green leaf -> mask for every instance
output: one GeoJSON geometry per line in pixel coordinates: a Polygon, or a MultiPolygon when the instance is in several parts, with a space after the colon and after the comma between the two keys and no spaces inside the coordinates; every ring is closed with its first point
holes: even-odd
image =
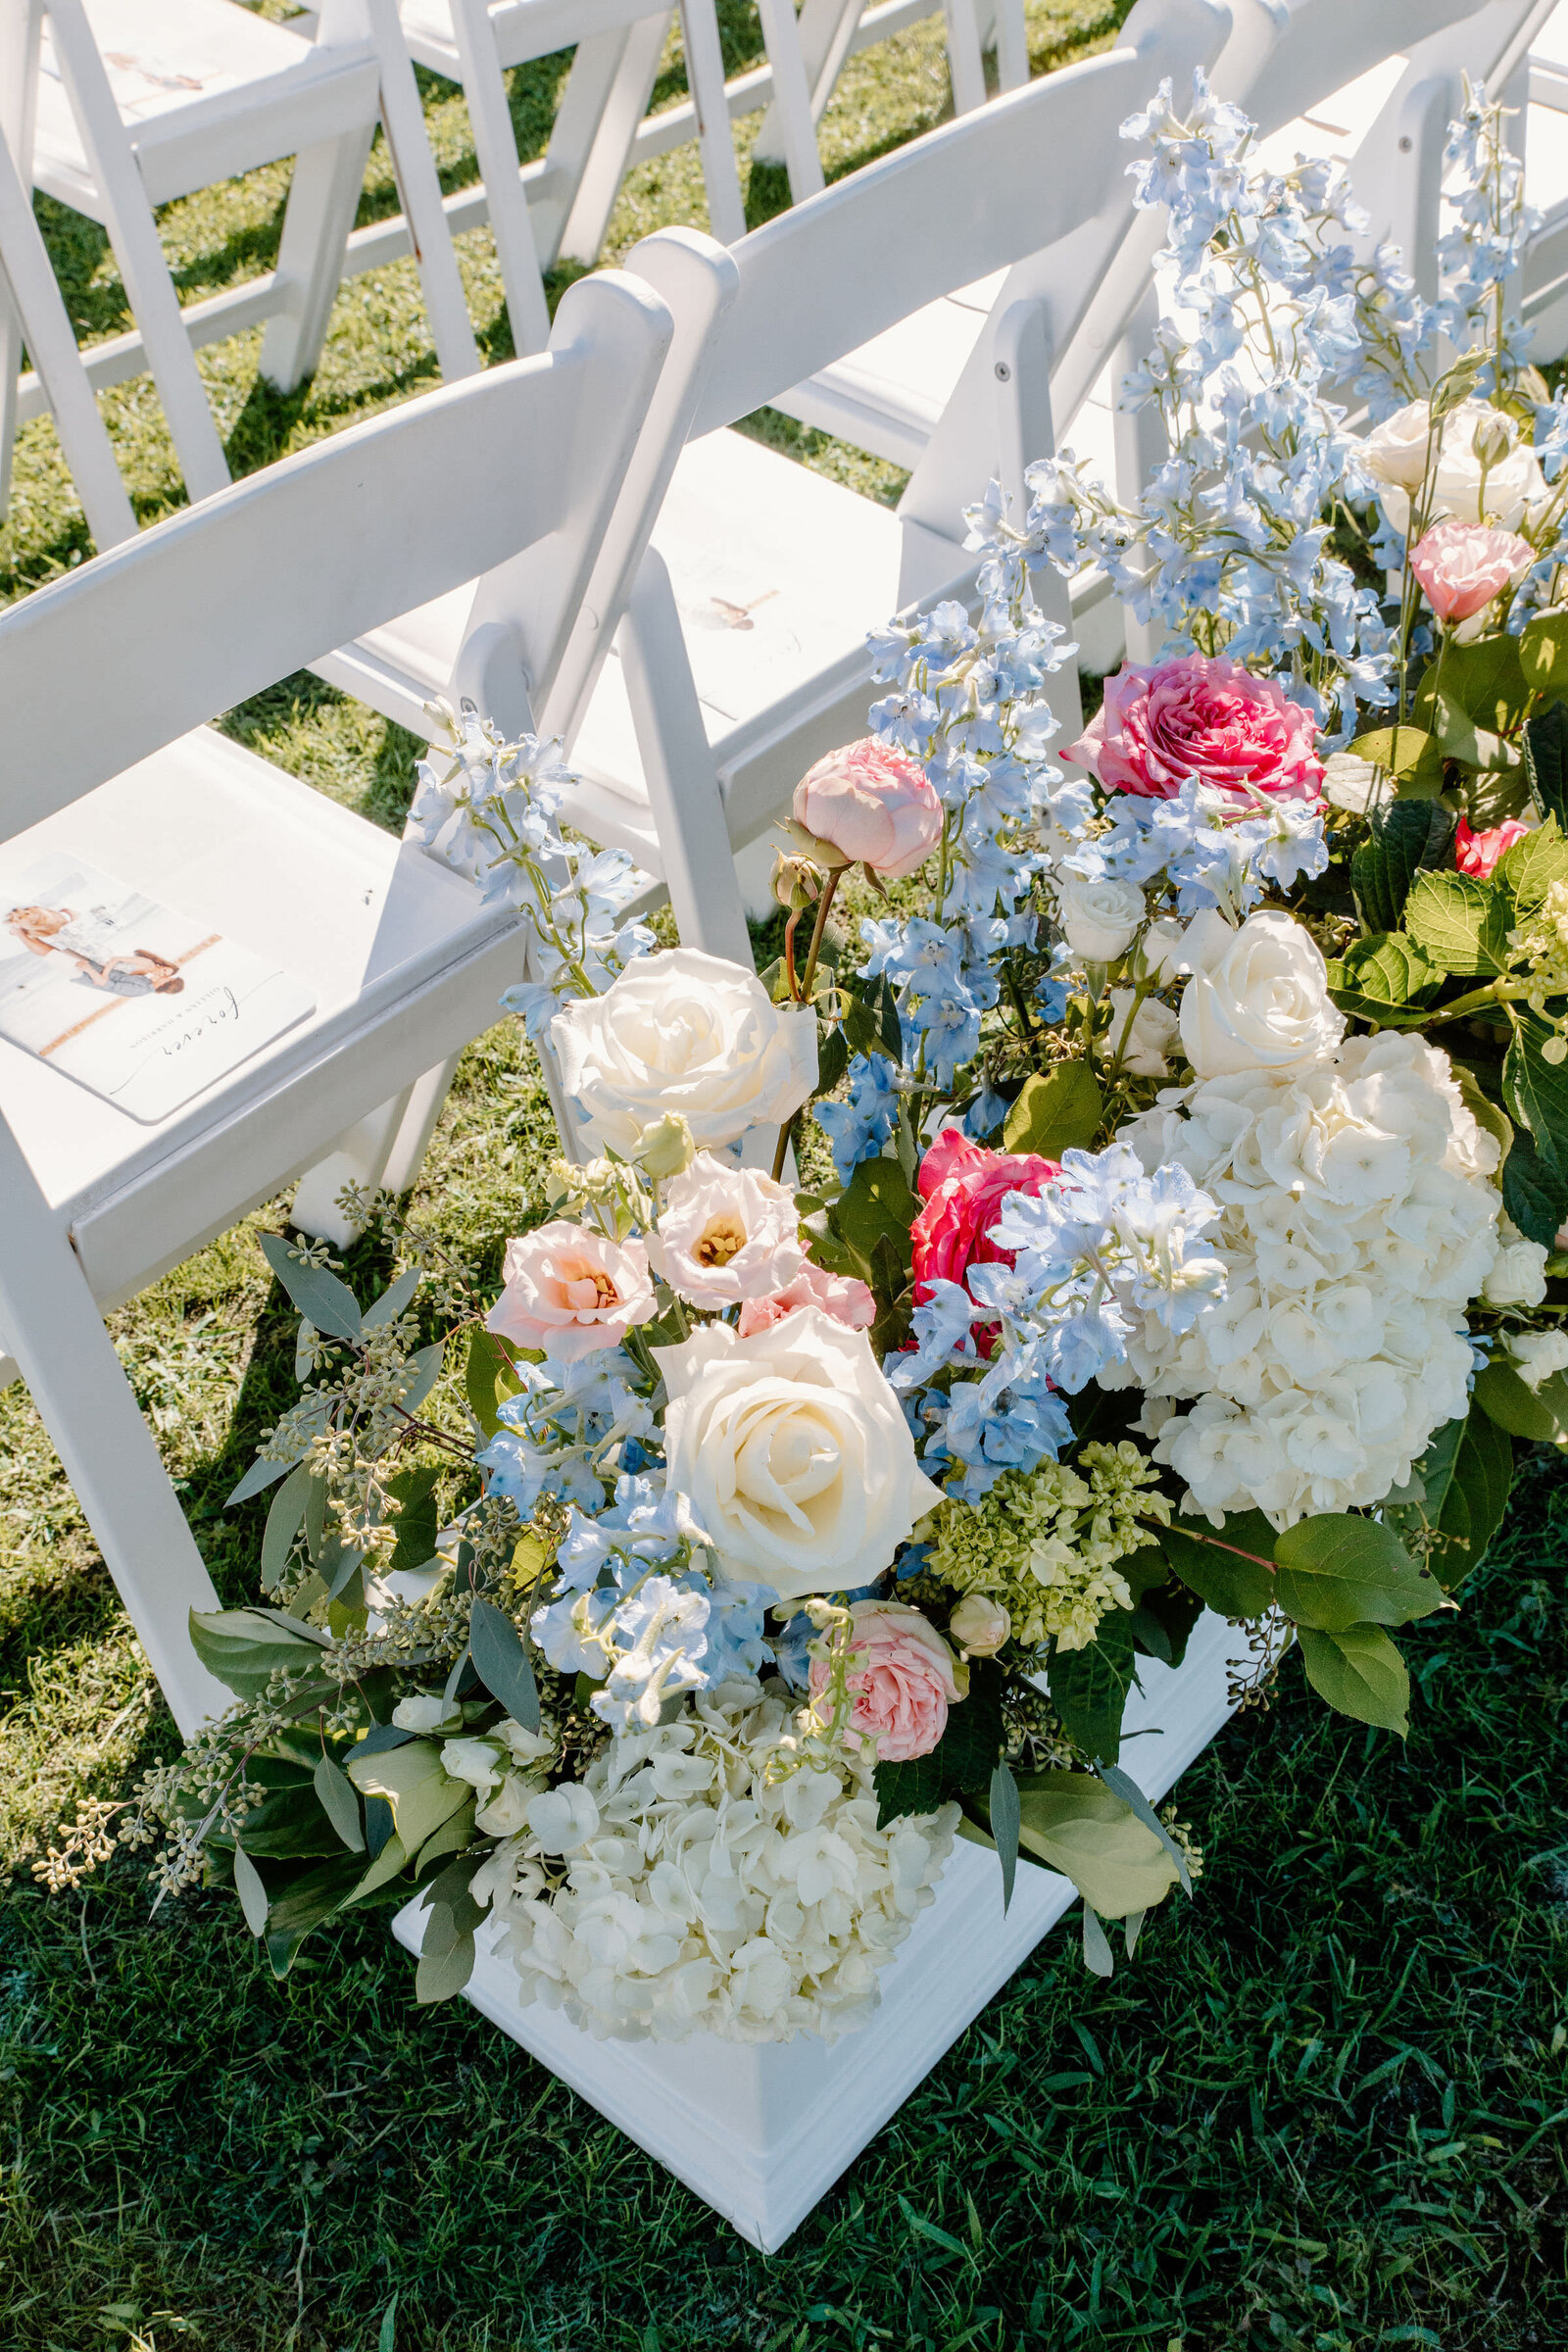
{"type": "Polygon", "coordinates": [[[1032,1153],[1058,1161],[1067,1149],[1087,1149],[1092,1145],[1103,1115],[1103,1097],[1086,1061],[1061,1061],[1048,1071],[1029,1076],[1008,1111],[1004,1129],[1004,1145],[1008,1153],[1032,1153]]]}
{"type": "MultiPolygon", "coordinates": [[[[342,1909],[355,1891],[362,1869],[357,1859],[341,1853],[337,1858],[317,1864],[292,1880],[270,1905],[267,1924],[269,1947],[276,1940],[288,1945],[288,1959],[304,1936],[342,1909]]],[[[277,1974],[285,1973],[273,1955],[273,1966],[277,1974]]]]}
{"type": "Polygon", "coordinates": [[[1530,788],[1542,812],[1555,816],[1560,823],[1568,824],[1568,706],[1560,701],[1527,720],[1524,731],[1524,744],[1530,788]]]}
{"type": "Polygon", "coordinates": [[[1104,1785],[1123,1801],[1148,1830],[1161,1841],[1175,1866],[1179,1883],[1186,1893],[1192,1894],[1190,1868],[1185,1853],[1159,1819],[1138,1784],[1127,1773],[1112,1765],[1102,1763],[1098,1774],[1104,1785]]]}
{"type": "Polygon", "coordinates": [[[1089,1758],[1114,1764],[1119,1756],[1120,1727],[1128,1691],[1136,1675],[1131,1614],[1117,1610],[1107,1612],[1101,1620],[1096,1639],[1081,1649],[1064,1651],[1054,1646],[1048,1667],[1050,1697],[1070,1739],[1089,1758]]]}
{"type": "Polygon", "coordinates": [[[1376,1624],[1357,1624],[1331,1631],[1300,1627],[1297,1630],[1308,1683],[1331,1707],[1359,1722],[1396,1732],[1401,1739],[1408,1735],[1409,1681],[1402,1658],[1388,1635],[1376,1624]]]}
{"type": "Polygon", "coordinates": [[[985,1793],[1005,1742],[1001,1700],[1005,1678],[1003,1670],[991,1659],[970,1660],[968,1695],[950,1709],[946,1733],[933,1753],[942,1772],[944,1795],[985,1793]]]}
{"type": "Polygon", "coordinates": [[[1300,1521],[1276,1538],[1277,1603],[1297,1625],[1332,1633],[1365,1623],[1399,1625],[1434,1613],[1443,1603],[1442,1589],[1430,1572],[1412,1560],[1389,1525],[1348,1513],[1324,1513],[1300,1521]]]}
{"type": "Polygon", "coordinates": [[[263,1540],[260,1574],[264,1590],[273,1592],[281,1580],[293,1543],[303,1523],[312,1475],[303,1463],[290,1472],[275,1496],[270,1509],[263,1540]]]}
{"type": "Polygon", "coordinates": [[[541,1723],[540,1704],[533,1671],[524,1645],[513,1622],[491,1602],[476,1596],[471,1605],[469,1645],[474,1668],[484,1686],[503,1706],[510,1717],[530,1732],[538,1734],[541,1723]]]}
{"type": "Polygon", "coordinates": [[[395,2352],[395,2328],[399,2297],[395,2292],[382,2318],[378,2334],[376,2352],[395,2352]]]}
{"type": "Polygon", "coordinates": [[[414,1854],[438,1828],[466,1801],[470,1793],[469,1784],[449,1777],[441,1766],[439,1749],[432,1741],[419,1739],[390,1752],[366,1755],[363,1745],[353,1753],[347,1766],[349,1780],[365,1794],[384,1797],[392,1806],[397,1838],[408,1854],[414,1854]]]}
{"type": "Polygon", "coordinates": [[[285,1462],[276,1462],[258,1459],[226,1498],[225,1509],[250,1498],[289,1474],[289,1465],[285,1462]]]}
{"type": "Polygon", "coordinates": [[[466,1372],[466,1393],[469,1406],[487,1439],[494,1437],[499,1427],[498,1404],[520,1391],[511,1351],[494,1334],[477,1325],[471,1335],[466,1372]]]}
{"type": "Polygon", "coordinates": [[[1503,1109],[1485,1093],[1473,1072],[1460,1063],[1451,1063],[1451,1072],[1465,1105],[1482,1129],[1495,1140],[1499,1147],[1499,1168],[1506,1160],[1515,1141],[1515,1128],[1503,1109]]]}
{"type": "MultiPolygon", "coordinates": [[[[1191,1634],[1205,1605],[1199,1595],[1166,1574],[1164,1581],[1139,1596],[1130,1620],[1135,1641],[1145,1652],[1172,1669],[1182,1664],[1191,1634]]],[[[1162,1572],[1169,1567],[1162,1551],[1158,1555],[1162,1572]]]]}
{"type": "Polygon", "coordinates": [[[1568,1171],[1562,1171],[1540,1152],[1527,1129],[1515,1129],[1502,1171],[1502,1200],[1508,1214],[1526,1237],[1550,1250],[1560,1227],[1568,1218],[1568,1171]]]}
{"type": "Polygon", "coordinates": [[[1328,965],[1330,992],[1339,1007],[1356,1017],[1386,1024],[1412,1009],[1418,1012],[1432,1002],[1444,985],[1445,975],[1426,960],[1404,934],[1395,931],[1378,932],[1351,945],[1343,958],[1328,965]]]}
{"type": "Polygon", "coordinates": [[[1518,640],[1500,632],[1465,644],[1447,643],[1440,665],[1435,661],[1426,670],[1415,698],[1414,712],[1418,722],[1432,727],[1440,701],[1449,713],[1463,713],[1477,728],[1501,737],[1514,730],[1533,694],[1521,664],[1518,640]]]}
{"type": "Polygon", "coordinates": [[[1404,927],[1428,961],[1446,973],[1472,977],[1498,975],[1508,967],[1506,936],[1510,926],[1505,893],[1468,875],[1423,871],[1416,877],[1403,910],[1404,927]]]}
{"type": "Polygon", "coordinates": [[[1507,1361],[1489,1362],[1475,1378],[1474,1399],[1502,1432],[1528,1442],[1568,1446],[1568,1376],[1558,1372],[1532,1390],[1507,1361]]]}
{"type": "Polygon", "coordinates": [[[943,1771],[934,1751],[912,1760],[877,1763],[873,1777],[878,1802],[878,1828],[906,1815],[921,1816],[934,1812],[946,1801],[943,1771]]]}
{"type": "Polygon", "coordinates": [[[844,1030],[841,1025],[829,1031],[819,1042],[816,1095],[829,1095],[845,1076],[848,1068],[849,1051],[844,1030]]]}
{"type": "Polygon", "coordinates": [[[1021,1816],[1019,1789],[1005,1760],[999,1760],[993,1772],[989,1790],[988,1815],[992,1837],[996,1843],[1002,1870],[1004,1914],[1010,1905],[1015,1880],[1021,1816]]]}
{"type": "Polygon", "coordinates": [[[870,1282],[876,1243],[884,1235],[893,1243],[901,1267],[906,1270],[911,1262],[910,1229],[922,1205],[896,1158],[874,1157],[858,1164],[851,1182],[825,1211],[830,1230],[849,1250],[862,1280],[870,1282]]]}
{"type": "Polygon", "coordinates": [[[1232,1620],[1252,1620],[1266,1612],[1276,1598],[1276,1584],[1272,1566],[1277,1539],[1275,1529],[1261,1512],[1229,1513],[1221,1530],[1211,1529],[1205,1520],[1195,1519],[1156,1531],[1156,1540],[1176,1577],[1217,1613],[1232,1620]]]}
{"type": "Polygon", "coordinates": [[[366,1847],[358,1796],[342,1768],[330,1755],[323,1753],[318,1761],[314,1775],[314,1788],[321,1807],[343,1844],[352,1852],[364,1852],[366,1847]]]}
{"type": "Polygon", "coordinates": [[[1129,1807],[1094,1775],[1054,1770],[1023,1776],[1019,1781],[1021,1847],[1071,1880],[1085,1899],[1101,1916],[1120,1918],[1159,1903],[1177,1882],[1178,1872],[1160,1839],[1150,1833],[1129,1807]]]}
{"type": "Polygon", "coordinates": [[[422,1269],[416,1266],[406,1270],[364,1312],[362,1323],[364,1329],[370,1329],[395,1320],[411,1302],[422,1277],[422,1269]]]}
{"type": "Polygon", "coordinates": [[[1544,823],[1515,842],[1494,869],[1494,879],[1511,889],[1517,910],[1524,912],[1542,904],[1553,882],[1568,879],[1568,842],[1563,838],[1555,816],[1548,816],[1544,823]]]}
{"type": "Polygon", "coordinates": [[[1530,1130],[1540,1153],[1554,1169],[1568,1176],[1568,1061],[1556,1064],[1546,1059],[1543,1049],[1557,1036],[1556,1029],[1527,1007],[1515,1005],[1510,1042],[1503,1061],[1502,1088],[1504,1102],[1514,1120],[1530,1130]]]}
{"type": "Polygon", "coordinates": [[[1421,1499],[1386,1508],[1385,1520],[1406,1539],[1426,1536],[1428,1563],[1446,1590],[1451,1592],[1478,1563],[1502,1518],[1513,1474],[1513,1450],[1510,1437],[1483,1410],[1474,1409],[1438,1431],[1414,1471],[1422,1489],[1421,1499]]]}
{"type": "MultiPolygon", "coordinates": [[[[239,1840],[252,1857],[277,1861],[323,1858],[340,1854],[343,1844],[323,1812],[309,1773],[301,1770],[284,1786],[271,1786],[262,1802],[247,1812],[240,1826],[239,1840]]],[[[253,1757],[246,1778],[261,1781],[265,1760],[253,1757]]],[[[211,1840],[217,1846],[224,1842],[215,1832],[211,1840]]]]}
{"type": "Polygon", "coordinates": [[[1441,747],[1428,731],[1407,722],[1396,728],[1388,727],[1371,730],[1357,737],[1348,748],[1350,756],[1370,761],[1396,781],[1401,795],[1425,797],[1442,789],[1443,761],[1441,747]]]}
{"type": "Polygon", "coordinates": [[[314,1640],[287,1632],[275,1619],[258,1610],[200,1612],[189,1612],[191,1642],[204,1665],[241,1698],[255,1698],[265,1693],[274,1668],[298,1671],[315,1662],[320,1645],[314,1640]]]}
{"type": "Polygon", "coordinates": [[[1523,753],[1501,735],[1478,723],[1446,691],[1439,690],[1433,701],[1433,724],[1444,753],[1475,770],[1499,775],[1523,767],[1523,753]]]}
{"type": "Polygon", "coordinates": [[[1413,880],[1420,870],[1440,868],[1445,862],[1454,821],[1446,808],[1436,802],[1402,800],[1372,810],[1369,840],[1353,853],[1350,878],[1362,921],[1373,934],[1396,933],[1413,880]]]}
{"type": "Polygon", "coordinates": [[[260,1237],[261,1248],[274,1275],[297,1308],[318,1331],[332,1337],[352,1341],[361,1335],[362,1317],[358,1302],[346,1285],[325,1269],[306,1265],[290,1254],[290,1243],[281,1235],[265,1234],[260,1237]]]}
{"type": "Polygon", "coordinates": [[[403,1506],[396,1518],[397,1543],[387,1564],[389,1573],[422,1567],[432,1559],[440,1525],[436,1490],[440,1475],[440,1465],[421,1465],[400,1472],[386,1482],[386,1492],[403,1506]]]}
{"type": "Polygon", "coordinates": [[[1568,686],[1568,611],[1556,610],[1537,614],[1527,623],[1519,639],[1518,648],[1521,671],[1534,691],[1542,695],[1568,686]]]}
{"type": "Polygon", "coordinates": [[[242,1847],[236,1844],[233,1855],[234,1881],[246,1922],[253,1936],[260,1937],[265,1934],[268,1920],[268,1896],[260,1874],[242,1847]]]}

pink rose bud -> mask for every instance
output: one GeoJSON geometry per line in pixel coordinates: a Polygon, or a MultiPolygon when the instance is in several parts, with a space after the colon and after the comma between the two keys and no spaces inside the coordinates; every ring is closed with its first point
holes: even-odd
{"type": "Polygon", "coordinates": [[[1410,564],[1434,612],[1446,623],[1460,623],[1477,613],[1519,577],[1536,559],[1531,543],[1512,532],[1449,519],[1428,530],[1411,553],[1410,564]]]}
{"type": "Polygon", "coordinates": [[[1105,681],[1102,707],[1078,740],[1059,755],[1091,770],[1104,789],[1148,797],[1175,797],[1189,779],[1233,796],[1242,808],[1256,806],[1260,796],[1297,799],[1314,807],[1321,796],[1324,770],[1316,753],[1317,720],[1310,710],[1287,697],[1277,679],[1255,677],[1232,660],[1194,653],[1150,666],[1130,664],[1105,681]]]}
{"type": "Polygon", "coordinates": [[[1474,832],[1462,816],[1458,821],[1455,839],[1455,864],[1458,871],[1479,879],[1488,878],[1499,860],[1516,842],[1526,837],[1529,828],[1516,819],[1507,819],[1494,828],[1474,832]]]}
{"type": "MultiPolygon", "coordinates": [[[[934,1749],[946,1731],[950,1703],[966,1694],[967,1673],[938,1630],[917,1609],[897,1602],[868,1600],[853,1603],[849,1688],[854,1697],[849,1732],[872,1742],[878,1762],[909,1761],[934,1749]]],[[[813,1699],[827,1688],[828,1670],[824,1662],[813,1660],[808,1681],[813,1699]]]]}
{"type": "Polygon", "coordinates": [[[918,763],[872,738],[836,750],[815,763],[794,791],[793,818],[812,836],[836,851],[845,863],[863,862],[886,879],[898,879],[915,872],[941,838],[943,806],[918,763]]]}

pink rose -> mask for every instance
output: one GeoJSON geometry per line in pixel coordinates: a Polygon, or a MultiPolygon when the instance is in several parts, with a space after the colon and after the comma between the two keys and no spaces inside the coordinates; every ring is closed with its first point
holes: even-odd
{"type": "Polygon", "coordinates": [[[924,1304],[937,1278],[962,1283],[972,1262],[1013,1263],[1013,1253],[1001,1249],[988,1238],[1008,1193],[1041,1194],[1059,1174],[1057,1164],[1037,1155],[997,1152],[974,1144],[954,1126],[944,1129],[924,1154],[918,1173],[918,1187],[925,1204],[911,1227],[915,1302],[924,1304]]]}
{"type": "Polygon", "coordinates": [[[487,1329],[527,1348],[540,1348],[561,1362],[570,1362],[620,1343],[631,1326],[651,1321],[657,1312],[646,1249],[639,1241],[616,1243],[605,1235],[562,1220],[553,1220],[508,1243],[504,1263],[505,1288],[486,1319],[487,1329]]]}
{"type": "Polygon", "coordinates": [[[1461,816],[1457,825],[1455,840],[1455,865],[1459,872],[1481,879],[1489,877],[1499,860],[1516,842],[1526,837],[1529,828],[1516,819],[1507,819],[1495,828],[1474,832],[1461,816]]]}
{"type": "Polygon", "coordinates": [[[794,791],[793,815],[810,834],[836,851],[844,863],[863,862],[888,880],[914,873],[941,838],[943,808],[922,768],[911,759],[870,738],[829,753],[813,765],[794,791]]]}
{"type": "Polygon", "coordinates": [[[875,1301],[869,1288],[856,1278],[833,1275],[808,1260],[787,1285],[770,1296],[743,1300],[737,1330],[740,1340],[778,1322],[800,1307],[816,1306],[837,1322],[851,1329],[868,1329],[875,1320],[875,1301]]]}
{"type": "Polygon", "coordinates": [[[1428,530],[1410,554],[1410,564],[1435,613],[1445,622],[1459,623],[1475,615],[1515,580],[1535,561],[1535,551],[1527,540],[1512,532],[1450,519],[1440,522],[1428,530]]]}
{"type": "Polygon", "coordinates": [[[1090,769],[1106,789],[1147,797],[1174,797],[1189,777],[1250,805],[1260,795],[1292,798],[1315,805],[1321,794],[1324,770],[1315,751],[1316,721],[1310,710],[1288,699],[1277,680],[1256,677],[1229,659],[1193,654],[1151,666],[1128,664],[1105,683],[1103,705],[1078,741],[1059,755],[1090,769]]]}
{"type": "MultiPolygon", "coordinates": [[[[852,1604],[852,1669],[847,1680],[854,1698],[849,1730],[874,1743],[878,1762],[906,1761],[930,1752],[944,1736],[951,1702],[966,1694],[967,1678],[947,1642],[918,1610],[901,1603],[870,1600],[852,1604]]],[[[828,1668],[822,1660],[811,1661],[808,1690],[813,1700],[827,1688],[828,1668]]]]}

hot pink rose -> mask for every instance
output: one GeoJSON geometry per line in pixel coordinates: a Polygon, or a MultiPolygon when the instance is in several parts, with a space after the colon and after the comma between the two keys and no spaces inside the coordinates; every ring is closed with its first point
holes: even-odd
{"type": "Polygon", "coordinates": [[[486,1318],[486,1328],[528,1348],[541,1348],[560,1361],[570,1362],[622,1342],[629,1327],[652,1320],[657,1311],[645,1245],[634,1240],[619,1244],[601,1234],[563,1220],[553,1220],[508,1243],[504,1263],[505,1289],[486,1318]]]}
{"type": "Polygon", "coordinates": [[[974,1144],[956,1127],[945,1128],[923,1155],[917,1182],[925,1205],[911,1227],[916,1303],[924,1304],[937,1278],[961,1283],[971,1262],[999,1262],[1011,1265],[1014,1257],[988,1238],[1008,1193],[1040,1194],[1059,1174],[1057,1164],[1036,1155],[996,1152],[974,1144]]]}
{"type": "MultiPolygon", "coordinates": [[[[874,1742],[878,1762],[904,1762],[930,1752],[944,1736],[951,1702],[966,1694],[967,1677],[945,1639],[918,1610],[896,1602],[862,1601],[853,1604],[852,1668],[848,1680],[854,1698],[850,1732],[874,1742]]],[[[813,1659],[809,1679],[810,1696],[818,1697],[828,1684],[827,1664],[813,1659]]]]}
{"type": "Polygon", "coordinates": [[[888,880],[914,873],[940,839],[944,817],[941,803],[919,764],[870,737],[828,754],[813,765],[795,790],[792,812],[798,823],[838,852],[844,863],[863,862],[888,880]]]}
{"type": "Polygon", "coordinates": [[[1474,832],[1460,816],[1455,837],[1455,865],[1459,872],[1481,879],[1489,877],[1499,860],[1516,842],[1526,837],[1529,828],[1515,819],[1506,819],[1498,827],[1474,832]]]}
{"type": "Polygon", "coordinates": [[[1509,531],[1447,519],[1428,530],[1410,554],[1410,564],[1435,613],[1446,622],[1460,623],[1480,612],[1535,561],[1535,551],[1527,540],[1509,531]]]}
{"type": "Polygon", "coordinates": [[[786,1286],[770,1296],[743,1300],[737,1330],[740,1340],[778,1322],[800,1307],[816,1306],[833,1319],[851,1329],[868,1329],[875,1320],[875,1300],[868,1287],[855,1278],[833,1275],[808,1260],[786,1286]]]}
{"type": "Polygon", "coordinates": [[[1321,796],[1324,770],[1315,751],[1316,721],[1310,710],[1288,699],[1277,680],[1256,677],[1235,662],[1195,653],[1152,666],[1129,664],[1105,683],[1102,709],[1061,756],[1091,769],[1104,788],[1145,797],[1174,797],[1189,777],[1250,806],[1256,795],[1294,798],[1314,805],[1321,796]]]}

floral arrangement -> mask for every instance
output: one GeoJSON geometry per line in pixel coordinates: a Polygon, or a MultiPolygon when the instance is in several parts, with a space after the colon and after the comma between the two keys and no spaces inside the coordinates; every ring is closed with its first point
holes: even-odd
{"type": "Polygon", "coordinates": [[[198,1647],[238,1703],[143,1788],[122,1837],[162,1842],[163,1886],[227,1878],[280,1973],[311,1929],[348,1907],[424,1896],[422,2000],[463,1986],[482,1919],[521,1986],[598,2034],[770,2039],[856,2027],[958,1834],[996,1847],[1005,1900],[1021,1854],[1074,1880],[1091,1968],[1201,1862],[1187,1828],[1152,1807],[1119,1762],[1123,1707],[1146,1660],[1176,1668],[1205,1606],[1247,1629],[1237,1702],[1263,1705],[1291,1651],[1331,1709],[1402,1735],[1410,1686],[1393,1630],[1449,1607],[1503,1513],[1517,1442],[1568,1442],[1568,412],[1529,370],[1504,297],[1525,222],[1500,111],[1473,92],[1448,147],[1455,206],[1442,307],[1428,313],[1387,249],[1367,260],[1349,191],[1326,167],[1261,172],[1245,120],[1199,83],[1183,116],[1167,87],[1136,122],[1140,201],[1168,205],[1172,320],[1123,397],[1158,405],[1171,454],[1137,508],[1122,507],[1066,453],[1032,469],[1030,512],[976,511],[979,616],[953,603],[880,633],[872,737],[819,762],[798,788],[774,885],[787,918],[779,960],[759,976],[628,923],[625,862],[563,844],[553,755],[463,713],[416,807],[422,837],[529,917],[530,979],[511,997],[557,1072],[564,1126],[548,1217],[509,1243],[499,1297],[378,1196],[351,1203],[397,1244],[405,1270],[365,1307],[316,1249],[269,1238],[268,1258],[299,1310],[301,1390],[234,1498],[271,1489],[257,1607],[193,1621],[198,1647]],[[1076,651],[1035,604],[1033,578],[1092,562],[1165,641],[1158,661],[1124,666],[1077,741],[1053,750],[1052,679],[1076,651]]]}

